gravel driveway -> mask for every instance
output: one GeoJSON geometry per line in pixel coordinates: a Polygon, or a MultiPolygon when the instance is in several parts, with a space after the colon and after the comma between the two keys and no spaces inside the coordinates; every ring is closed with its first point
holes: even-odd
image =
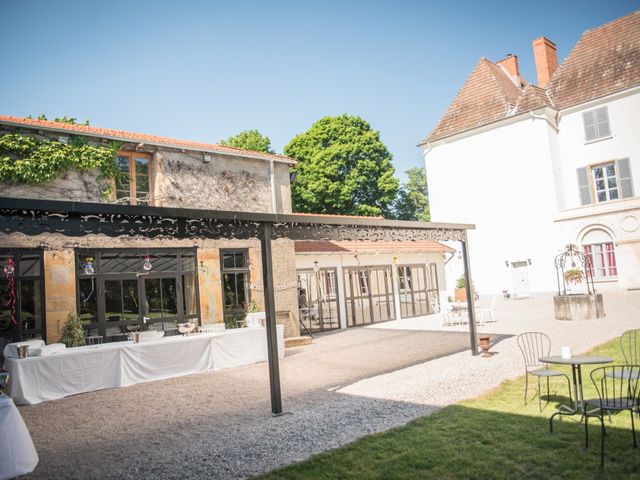
{"type": "Polygon", "coordinates": [[[305,458],[314,453],[339,446],[365,434],[399,425],[433,410],[429,405],[380,400],[338,393],[340,389],[366,379],[419,365],[429,360],[460,352],[468,348],[468,334],[461,332],[440,332],[357,328],[317,337],[313,345],[287,349],[286,357],[281,363],[283,406],[288,414],[275,418],[270,415],[268,372],[266,364],[257,365],[84,394],[31,406],[19,407],[30,430],[40,457],[40,464],[30,478],[242,478],[305,458]]]}

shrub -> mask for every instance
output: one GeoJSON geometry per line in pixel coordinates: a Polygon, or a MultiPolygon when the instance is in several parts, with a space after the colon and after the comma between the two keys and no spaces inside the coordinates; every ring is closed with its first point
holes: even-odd
{"type": "Polygon", "coordinates": [[[456,288],[466,288],[466,284],[465,277],[463,276],[461,276],[457,279],[456,284],[456,288]]]}
{"type": "Polygon", "coordinates": [[[85,336],[80,317],[75,313],[69,313],[61,331],[60,342],[65,344],[66,348],[86,345],[85,344],[85,336]]]}

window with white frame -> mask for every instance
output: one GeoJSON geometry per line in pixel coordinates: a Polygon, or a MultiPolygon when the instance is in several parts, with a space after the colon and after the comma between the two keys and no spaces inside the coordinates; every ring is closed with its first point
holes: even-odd
{"type": "Polygon", "coordinates": [[[325,274],[327,295],[331,296],[335,296],[336,294],[336,282],[335,271],[326,271],[325,274]]]}
{"type": "Polygon", "coordinates": [[[581,205],[586,205],[633,197],[634,193],[630,162],[629,158],[625,158],[585,167],[577,168],[578,186],[581,205]]]}
{"type": "Polygon", "coordinates": [[[583,250],[589,261],[587,265],[587,269],[592,275],[595,280],[608,278],[617,276],[617,270],[614,246],[613,240],[608,232],[601,229],[595,229],[588,232],[582,239],[583,250]]]}
{"type": "Polygon", "coordinates": [[[608,114],[608,108],[605,106],[588,111],[583,112],[583,119],[585,135],[585,142],[589,142],[605,138],[611,137],[611,131],[608,114]]]}
{"type": "Polygon", "coordinates": [[[611,162],[606,164],[592,167],[592,179],[594,187],[595,198],[597,202],[601,202],[618,199],[619,197],[615,163],[611,162]]]}

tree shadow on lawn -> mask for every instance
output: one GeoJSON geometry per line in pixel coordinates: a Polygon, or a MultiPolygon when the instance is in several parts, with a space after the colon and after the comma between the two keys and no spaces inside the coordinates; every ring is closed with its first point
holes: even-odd
{"type": "Polygon", "coordinates": [[[259,479],[331,479],[336,478],[381,479],[432,478],[563,478],[636,478],[640,469],[640,449],[632,448],[631,430],[620,426],[620,415],[614,415],[613,424],[606,423],[605,466],[600,468],[600,426],[596,418],[589,427],[590,447],[584,448],[584,424],[575,420],[554,421],[554,433],[549,433],[548,416],[532,416],[453,405],[396,429],[362,438],[342,448],[320,454],[305,462],[270,472],[259,479]]]}

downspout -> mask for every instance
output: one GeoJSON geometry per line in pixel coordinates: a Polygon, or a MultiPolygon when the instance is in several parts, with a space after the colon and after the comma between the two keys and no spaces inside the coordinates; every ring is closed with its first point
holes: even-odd
{"type": "Polygon", "coordinates": [[[271,193],[272,213],[277,213],[277,207],[276,188],[275,173],[275,169],[274,160],[270,160],[270,179],[271,193]]]}

